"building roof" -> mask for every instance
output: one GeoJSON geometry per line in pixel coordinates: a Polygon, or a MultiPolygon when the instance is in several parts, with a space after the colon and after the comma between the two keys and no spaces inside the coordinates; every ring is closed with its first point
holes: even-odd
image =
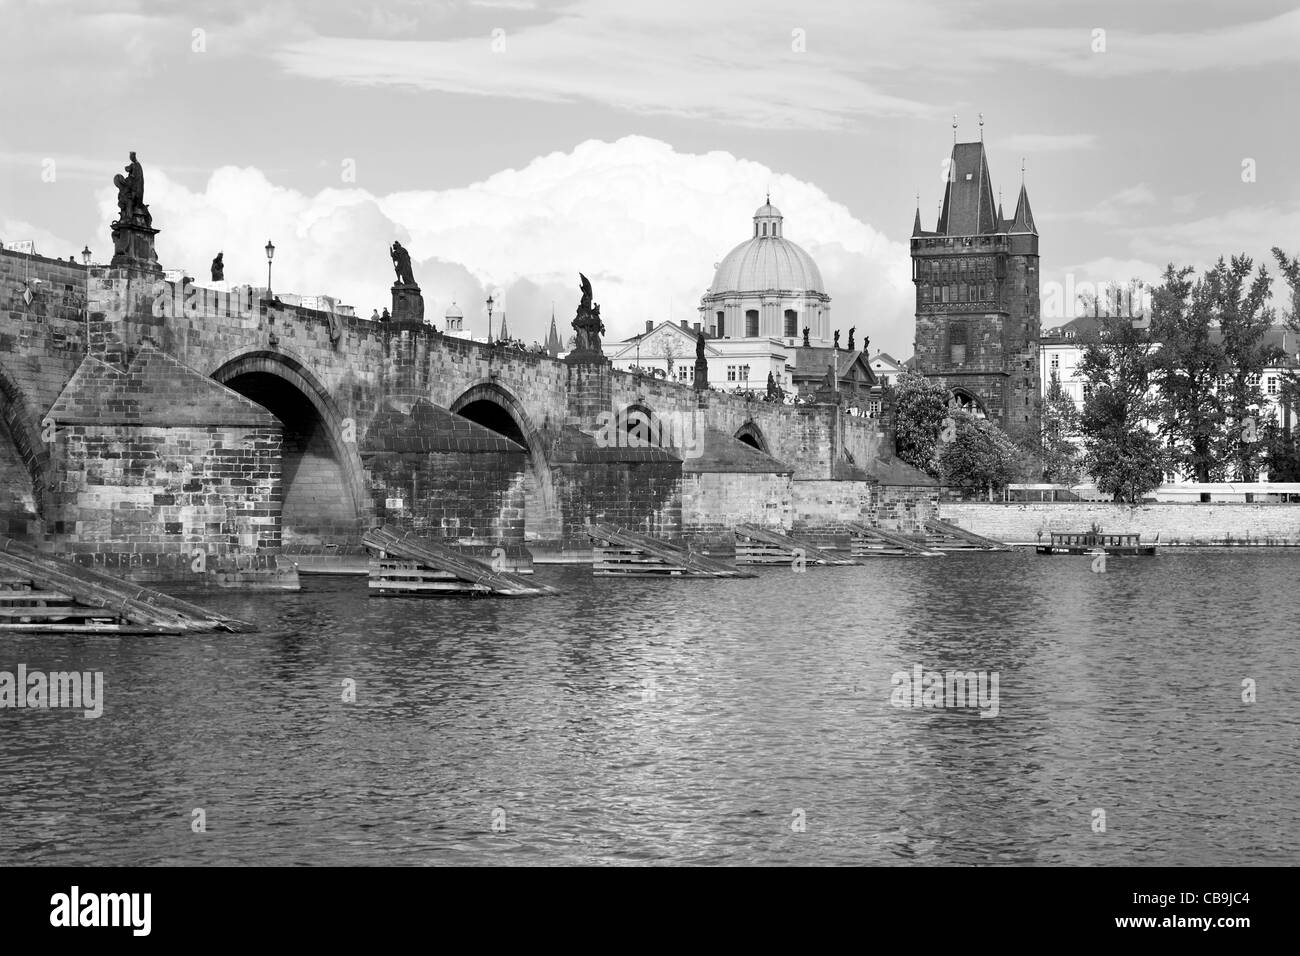
{"type": "Polygon", "coordinates": [[[825,293],[823,279],[815,262],[808,253],[783,235],[783,218],[779,210],[768,202],[759,208],[754,215],[755,234],[729,252],[719,264],[709,290],[708,295],[758,293],[771,291],[825,293]]]}
{"type": "Polygon", "coordinates": [[[947,236],[968,236],[996,233],[1000,226],[995,213],[993,192],[983,142],[954,143],[946,188],[938,226],[938,233],[947,236]]]}
{"type": "Polygon", "coordinates": [[[463,318],[463,312],[458,307],[454,300],[445,313],[445,318],[463,318]]]}
{"type": "Polygon", "coordinates": [[[865,353],[858,349],[849,350],[826,347],[811,346],[791,349],[789,353],[794,361],[794,376],[803,379],[825,376],[832,360],[836,362],[836,374],[838,379],[846,379],[853,366],[860,363],[866,373],[865,380],[874,385],[877,380],[865,353]]]}
{"type": "Polygon", "coordinates": [[[1028,233],[1037,234],[1025,186],[1022,182],[1014,217],[1008,229],[1009,233],[1028,233]]]}

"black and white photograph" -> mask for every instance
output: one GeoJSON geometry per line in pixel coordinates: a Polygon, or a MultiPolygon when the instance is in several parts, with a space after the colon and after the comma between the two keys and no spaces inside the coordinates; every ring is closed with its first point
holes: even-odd
{"type": "Polygon", "coordinates": [[[56,877],[20,920],[89,941],[145,937],[185,921],[158,893],[201,875],[233,888],[254,868],[336,868],[336,888],[367,883],[363,868],[957,868],[1042,886],[1088,870],[1117,889],[1059,900],[1057,932],[1089,922],[1110,938],[1251,940],[1253,875],[1300,857],[1300,8],[1289,2],[945,0],[380,0],[0,0],[0,871],[15,884],[56,877]]]}

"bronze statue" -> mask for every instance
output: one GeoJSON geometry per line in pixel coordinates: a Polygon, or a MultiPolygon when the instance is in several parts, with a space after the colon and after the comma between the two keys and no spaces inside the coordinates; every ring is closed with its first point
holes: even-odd
{"type": "Polygon", "coordinates": [[[394,241],[390,250],[390,255],[394,265],[398,284],[415,285],[409,253],[398,241],[394,241]]]}
{"type": "Polygon", "coordinates": [[[219,252],[212,261],[211,266],[211,278],[213,282],[219,282],[224,281],[224,273],[223,252],[219,252]]]}
{"type": "Polygon", "coordinates": [[[864,337],[862,348],[862,350],[865,354],[867,352],[870,340],[869,335],[864,337]]]}
{"type": "Polygon", "coordinates": [[[802,331],[802,335],[803,339],[802,346],[805,347],[810,347],[809,335],[810,331],[809,327],[804,327],[802,331]]]}
{"type": "Polygon", "coordinates": [[[838,329],[834,331],[834,336],[833,347],[836,351],[840,349],[840,332],[838,329]]]}
{"type": "Polygon", "coordinates": [[[769,400],[775,398],[777,391],[777,385],[773,374],[770,370],[767,377],[767,396],[769,400]]]}
{"type": "Polygon", "coordinates": [[[854,349],[854,340],[856,327],[850,327],[848,334],[848,338],[847,347],[850,351],[854,349]]]}
{"type": "Polygon", "coordinates": [[[705,337],[702,330],[697,332],[697,336],[695,345],[696,359],[697,362],[705,360],[705,337]]]}

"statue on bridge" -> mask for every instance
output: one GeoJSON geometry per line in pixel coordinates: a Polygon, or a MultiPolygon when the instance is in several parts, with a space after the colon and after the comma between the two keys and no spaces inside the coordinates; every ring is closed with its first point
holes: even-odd
{"type": "Polygon", "coordinates": [[[705,333],[700,329],[696,337],[693,387],[698,391],[708,390],[708,368],[705,353],[705,333]]]}
{"type": "Polygon", "coordinates": [[[131,151],[123,174],[116,174],[112,180],[118,191],[117,202],[120,216],[110,225],[115,252],[109,265],[118,268],[124,267],[159,275],[163,274],[154,247],[154,238],[159,230],[152,228],[152,218],[144,199],[144,174],[135,152],[131,151]]]}
{"type": "Polygon", "coordinates": [[[810,331],[810,327],[804,327],[802,331],[802,346],[806,348],[810,347],[810,342],[809,337],[810,331]]]}
{"type": "Polygon", "coordinates": [[[415,282],[409,253],[396,239],[391,246],[390,252],[397,278],[397,284],[415,286],[415,282]]]}
{"type": "Polygon", "coordinates": [[[218,282],[224,281],[224,271],[223,252],[219,252],[212,261],[211,266],[211,281],[218,282]]]}
{"type": "Polygon", "coordinates": [[[854,342],[856,327],[850,327],[848,334],[847,349],[851,351],[855,349],[854,342]]]}
{"type": "Polygon", "coordinates": [[[840,350],[840,332],[838,329],[834,331],[833,346],[834,350],[840,350]]]}
{"type": "Polygon", "coordinates": [[[586,363],[602,363],[608,361],[604,356],[600,337],[606,331],[600,316],[600,306],[594,303],[591,283],[584,274],[579,273],[580,281],[581,299],[574,319],[571,324],[575,331],[575,350],[570,354],[571,364],[586,363]]]}
{"type": "Polygon", "coordinates": [[[151,224],[151,215],[143,201],[144,191],[144,179],[142,167],[138,161],[135,152],[131,151],[129,155],[129,162],[124,169],[126,175],[116,174],[113,181],[118,190],[119,221],[126,222],[136,219],[143,219],[147,224],[151,224]]]}

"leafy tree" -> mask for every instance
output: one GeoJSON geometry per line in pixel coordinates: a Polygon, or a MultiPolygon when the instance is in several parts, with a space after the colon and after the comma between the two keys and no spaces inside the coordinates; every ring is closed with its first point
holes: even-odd
{"type": "Polygon", "coordinates": [[[1023,466],[1025,454],[995,423],[975,416],[962,409],[952,408],[949,413],[953,421],[952,439],[941,443],[936,458],[940,478],[947,487],[960,489],[967,493],[989,492],[1001,488],[1018,477],[1023,466]]]}
{"type": "Polygon", "coordinates": [[[1126,316],[1101,316],[1098,330],[1088,335],[1077,373],[1085,382],[1085,404],[1080,424],[1086,447],[1084,466],[1100,490],[1111,495],[1116,502],[1139,502],[1144,494],[1160,485],[1166,468],[1166,453],[1160,442],[1145,426],[1156,414],[1155,400],[1149,394],[1152,363],[1150,330],[1138,327],[1126,316]]]}
{"type": "Polygon", "coordinates": [[[1223,471],[1219,450],[1226,429],[1223,396],[1216,387],[1225,370],[1226,358],[1220,336],[1215,331],[1217,312],[1213,285],[1205,279],[1191,282],[1192,267],[1177,270],[1170,264],[1152,298],[1151,338],[1160,344],[1152,356],[1152,379],[1157,389],[1158,434],[1165,442],[1171,462],[1200,483],[1221,479],[1223,471]]]}
{"type": "Polygon", "coordinates": [[[943,387],[908,369],[904,369],[897,378],[889,397],[893,404],[895,449],[897,456],[910,465],[935,477],[939,476],[935,460],[936,445],[948,414],[948,393],[943,387]]]}
{"type": "Polygon", "coordinates": [[[1081,451],[1076,441],[1081,435],[1080,415],[1072,398],[1063,390],[1057,373],[1053,371],[1047,394],[1042,406],[1040,447],[1035,450],[1041,463],[1042,478],[1048,482],[1072,485],[1079,482],[1081,475],[1081,451]]]}
{"type": "Polygon", "coordinates": [[[1273,323],[1276,311],[1266,305],[1271,293],[1271,281],[1264,266],[1252,275],[1252,259],[1243,255],[1232,257],[1228,264],[1221,258],[1204,278],[1221,330],[1225,367],[1220,393],[1224,411],[1230,423],[1221,446],[1224,464],[1230,464],[1239,481],[1257,481],[1266,445],[1259,438],[1265,427],[1258,419],[1260,407],[1266,402],[1259,383],[1264,369],[1281,361],[1282,351],[1264,340],[1273,323]]]}

